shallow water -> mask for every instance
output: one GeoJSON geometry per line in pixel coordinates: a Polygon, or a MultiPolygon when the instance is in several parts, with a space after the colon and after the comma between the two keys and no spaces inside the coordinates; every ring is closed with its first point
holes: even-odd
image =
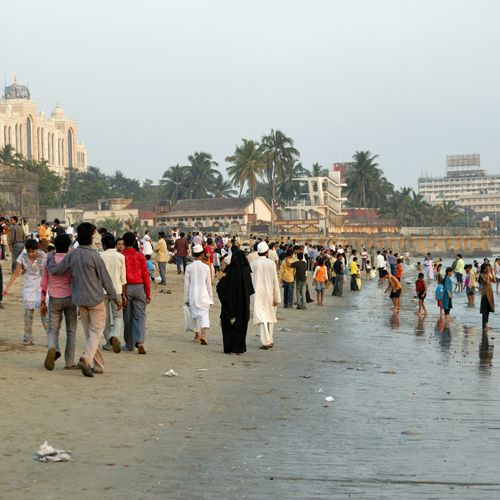
{"type": "MultiPolygon", "coordinates": [[[[466,306],[465,293],[456,296],[452,327],[445,329],[439,321],[435,300],[428,300],[429,318],[419,318],[414,314],[418,303],[413,297],[413,285],[405,284],[399,319],[392,315],[390,301],[377,281],[364,283],[362,292],[339,298],[329,297],[325,308],[310,306],[308,313],[290,312],[287,316],[292,333],[278,333],[275,367],[266,362],[251,375],[245,388],[228,382],[219,392],[217,406],[221,420],[207,424],[207,433],[214,438],[212,448],[197,449],[207,483],[202,495],[213,499],[223,493],[232,498],[326,498],[351,496],[355,498],[498,498],[500,491],[498,464],[500,437],[500,403],[499,370],[494,355],[494,337],[500,333],[500,321],[493,315],[488,341],[482,340],[479,311],[466,306]],[[269,389],[264,391],[252,385],[255,376],[269,378],[269,389]],[[281,364],[279,350],[293,351],[293,363],[281,364]],[[335,399],[329,403],[324,400],[328,395],[335,399]]],[[[190,494],[202,493],[192,484],[190,494]]]]}

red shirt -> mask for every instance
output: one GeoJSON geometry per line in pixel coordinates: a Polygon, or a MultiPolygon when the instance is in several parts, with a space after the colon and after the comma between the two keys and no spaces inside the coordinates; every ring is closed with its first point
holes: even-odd
{"type": "Polygon", "coordinates": [[[396,272],[395,274],[396,278],[402,278],[403,274],[403,266],[401,264],[397,264],[396,268],[396,272]]]}
{"type": "Polygon", "coordinates": [[[211,246],[207,244],[204,248],[204,252],[207,258],[210,262],[212,264],[213,264],[214,258],[214,254],[212,246],[211,246]]]}
{"type": "Polygon", "coordinates": [[[174,244],[174,247],[176,255],[180,257],[186,257],[188,254],[189,246],[187,240],[183,237],[177,239],[174,244]]]}
{"type": "Polygon", "coordinates": [[[142,253],[137,251],[133,248],[126,248],[123,252],[125,259],[127,284],[143,284],[144,286],[146,296],[149,300],[151,297],[151,284],[145,257],[142,253]]]}

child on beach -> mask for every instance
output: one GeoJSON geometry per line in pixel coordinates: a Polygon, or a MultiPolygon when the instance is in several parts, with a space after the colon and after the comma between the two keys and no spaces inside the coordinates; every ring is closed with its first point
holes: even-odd
{"type": "Polygon", "coordinates": [[[152,283],[156,284],[155,277],[156,266],[154,262],[152,261],[151,256],[152,255],[147,254],[145,255],[146,261],[146,263],[149,275],[152,283]]]}
{"type": "Polygon", "coordinates": [[[325,284],[327,280],[327,270],[323,259],[319,258],[317,262],[318,263],[314,270],[313,277],[313,283],[314,283],[317,296],[317,305],[322,307],[324,296],[325,288],[325,284]]]}
{"type": "Polygon", "coordinates": [[[420,261],[418,261],[416,266],[416,270],[419,275],[422,271],[422,265],[420,261]]]}
{"type": "Polygon", "coordinates": [[[439,306],[440,312],[440,318],[443,314],[443,307],[442,303],[444,292],[444,287],[442,281],[440,280],[436,288],[435,292],[435,296],[437,303],[438,308],[439,306]]]}
{"type": "Polygon", "coordinates": [[[384,293],[386,293],[391,289],[390,297],[393,303],[393,308],[394,314],[398,314],[400,306],[400,297],[402,288],[401,283],[397,280],[395,276],[391,275],[386,269],[382,273],[382,279],[386,279],[388,281],[388,285],[384,293]]]}
{"type": "Polygon", "coordinates": [[[416,292],[419,302],[418,310],[416,314],[419,315],[421,314],[421,311],[423,311],[425,317],[428,313],[424,303],[426,296],[427,290],[427,286],[424,277],[424,273],[419,273],[418,278],[415,283],[416,292]]]}
{"type": "Polygon", "coordinates": [[[3,293],[4,296],[8,294],[8,291],[22,273],[24,268],[25,274],[23,293],[24,319],[24,331],[23,346],[29,346],[33,345],[32,327],[35,310],[40,309],[42,324],[47,333],[48,327],[48,317],[45,311],[41,311],[41,282],[42,274],[46,259],[45,253],[38,249],[38,242],[33,239],[28,239],[25,244],[25,249],[19,256],[16,261],[15,269],[3,293]]]}
{"type": "Polygon", "coordinates": [[[465,286],[467,298],[469,306],[473,306],[475,302],[475,292],[477,285],[477,277],[472,265],[468,264],[464,267],[466,275],[465,282],[465,286]]]}
{"type": "Polygon", "coordinates": [[[403,259],[399,258],[398,260],[397,258],[396,270],[395,274],[396,280],[397,278],[400,283],[402,281],[403,271],[403,259]]]}

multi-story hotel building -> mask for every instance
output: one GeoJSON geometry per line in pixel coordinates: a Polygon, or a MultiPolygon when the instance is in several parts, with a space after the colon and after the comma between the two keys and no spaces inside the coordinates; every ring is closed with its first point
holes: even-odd
{"type": "Polygon", "coordinates": [[[77,123],[66,116],[62,108],[57,104],[48,119],[43,111],[37,112],[35,102],[31,100],[30,93],[28,87],[17,83],[15,77],[12,85],[5,87],[4,97],[0,101],[0,150],[6,145],[11,145],[15,151],[28,159],[46,160],[50,168],[63,177],[72,169],[83,171],[87,170],[87,151],[83,143],[77,142],[77,123]]]}
{"type": "Polygon", "coordinates": [[[486,214],[500,212],[500,175],[488,175],[487,170],[480,166],[480,154],[467,154],[465,155],[451,155],[447,157],[446,175],[442,177],[421,177],[418,181],[418,191],[431,203],[435,204],[452,201],[465,208],[467,207],[479,214],[486,214]]]}

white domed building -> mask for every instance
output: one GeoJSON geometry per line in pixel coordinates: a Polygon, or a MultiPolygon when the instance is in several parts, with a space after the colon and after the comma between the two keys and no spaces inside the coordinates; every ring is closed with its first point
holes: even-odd
{"type": "Polygon", "coordinates": [[[77,141],[77,123],[66,116],[62,108],[57,104],[48,119],[43,111],[37,113],[35,103],[31,98],[28,87],[18,83],[14,77],[13,83],[5,88],[4,96],[0,101],[0,149],[9,144],[19,153],[28,159],[40,160],[45,159],[52,170],[62,176],[66,176],[70,170],[87,171],[87,151],[84,144],[77,141]]]}

